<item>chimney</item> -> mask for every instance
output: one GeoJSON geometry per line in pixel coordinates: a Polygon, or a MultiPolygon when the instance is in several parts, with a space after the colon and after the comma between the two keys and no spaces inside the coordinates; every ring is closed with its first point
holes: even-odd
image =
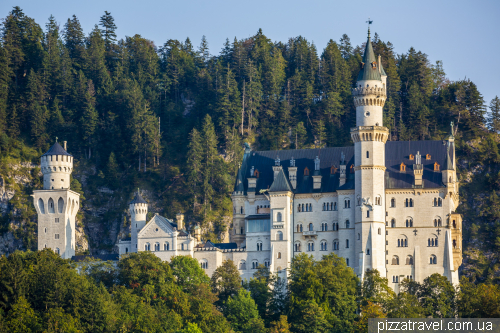
{"type": "Polygon", "coordinates": [[[63,141],[63,146],[64,150],[67,150],[67,141],[63,141]]]}
{"type": "Polygon", "coordinates": [[[297,168],[295,165],[295,161],[293,157],[292,157],[290,161],[290,167],[288,167],[289,180],[291,184],[293,189],[296,189],[297,182],[296,178],[297,174],[297,168]]]}
{"type": "Polygon", "coordinates": [[[274,179],[276,179],[277,176],[282,167],[281,168],[280,159],[278,155],[275,161],[275,166],[273,166],[274,175],[274,179]]]}
{"type": "Polygon", "coordinates": [[[339,182],[339,186],[343,186],[345,184],[346,180],[346,167],[345,156],[343,152],[341,152],[340,171],[339,182]]]}
{"type": "Polygon", "coordinates": [[[177,230],[183,230],[184,228],[184,215],[182,213],[178,213],[176,216],[177,228],[177,230]]]}
{"type": "Polygon", "coordinates": [[[316,156],[315,163],[315,169],[313,175],[313,189],[320,189],[321,187],[321,179],[322,177],[320,171],[320,160],[318,156],[316,156]]]}
{"type": "Polygon", "coordinates": [[[418,151],[416,157],[415,155],[416,162],[413,166],[414,176],[414,183],[415,187],[422,187],[423,183],[422,179],[423,173],[423,166],[421,163],[421,156],[419,152],[418,151]]]}
{"type": "Polygon", "coordinates": [[[381,57],[382,56],[378,55],[378,68],[380,75],[381,73],[381,57]]]}

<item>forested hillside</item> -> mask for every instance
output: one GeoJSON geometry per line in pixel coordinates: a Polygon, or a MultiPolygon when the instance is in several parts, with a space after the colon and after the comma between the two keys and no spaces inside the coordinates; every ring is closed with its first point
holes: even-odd
{"type": "MultiPolygon", "coordinates": [[[[73,175],[72,188],[84,194],[79,222],[86,234],[91,252],[110,252],[119,237],[127,237],[129,221],[126,210],[134,190],[140,187],[149,201],[151,214],[157,212],[172,218],[180,210],[187,215],[188,225],[200,222],[206,239],[222,238],[232,215],[230,194],[245,142],[249,142],[254,150],[351,145],[349,131],[355,120],[351,91],[360,67],[362,45],[354,46],[347,35],[334,34],[324,50],[317,50],[314,44],[300,36],[277,42],[271,40],[260,30],[251,38],[229,40],[221,47],[212,45],[204,38],[193,46],[192,40],[179,41],[166,38],[164,44],[156,45],[145,36],[135,35],[117,41],[114,18],[106,11],[92,31],[83,31],[76,15],[68,19],[50,17],[45,23],[33,21],[16,6],[6,15],[1,27],[0,62],[0,170],[2,214],[0,228],[6,247],[0,251],[9,252],[16,248],[34,249],[36,245],[36,218],[30,195],[33,189],[41,188],[39,158],[57,139],[68,142],[68,149],[77,162],[73,175]]],[[[388,97],[384,109],[384,125],[390,128],[392,140],[442,140],[449,131],[451,120],[455,123],[462,202],[458,211],[464,215],[465,274],[484,280],[498,281],[500,240],[500,156],[498,150],[500,123],[500,100],[485,101],[474,83],[467,79],[453,82],[447,79],[442,62],[431,64],[426,53],[412,49],[397,55],[391,43],[374,34],[373,46],[388,76],[388,97]],[[491,113],[486,113],[486,104],[490,105],[491,113]]]]}

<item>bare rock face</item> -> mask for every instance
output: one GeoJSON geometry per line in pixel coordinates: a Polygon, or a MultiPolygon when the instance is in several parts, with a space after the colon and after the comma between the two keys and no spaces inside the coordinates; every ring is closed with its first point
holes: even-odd
{"type": "Polygon", "coordinates": [[[88,240],[83,228],[80,223],[77,223],[75,230],[76,244],[76,251],[77,253],[81,253],[88,250],[89,248],[88,240]]]}

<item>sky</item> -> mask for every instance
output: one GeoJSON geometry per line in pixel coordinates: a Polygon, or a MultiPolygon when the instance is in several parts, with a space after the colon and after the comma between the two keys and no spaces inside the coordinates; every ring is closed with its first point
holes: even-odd
{"type": "Polygon", "coordinates": [[[138,34],[160,46],[170,39],[185,40],[188,36],[196,48],[199,44],[203,35],[208,39],[211,54],[218,55],[226,39],[242,39],[252,36],[261,28],[264,34],[273,41],[285,42],[292,37],[302,36],[315,43],[320,54],[330,39],[338,41],[344,32],[349,36],[353,45],[359,45],[365,41],[368,17],[373,20],[372,33],[377,32],[381,40],[393,43],[396,53],[406,53],[410,47],[427,54],[431,63],[441,59],[448,78],[453,81],[468,78],[474,82],[483,96],[487,106],[496,95],[500,95],[500,67],[496,62],[500,53],[500,31],[497,19],[500,13],[500,0],[440,0],[398,1],[301,0],[254,0],[250,1],[230,0],[87,0],[83,1],[65,0],[0,0],[0,17],[6,17],[13,6],[20,6],[26,15],[35,19],[43,27],[51,14],[62,27],[69,17],[75,14],[81,22],[84,32],[88,34],[106,10],[115,18],[118,39],[138,34]]]}

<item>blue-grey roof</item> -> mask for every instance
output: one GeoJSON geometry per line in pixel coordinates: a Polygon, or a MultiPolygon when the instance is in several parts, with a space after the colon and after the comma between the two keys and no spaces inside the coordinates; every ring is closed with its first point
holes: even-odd
{"type": "Polygon", "coordinates": [[[139,192],[136,192],[136,194],[134,198],[130,203],[131,204],[139,204],[139,203],[143,204],[147,204],[147,203],[140,194],[139,192]]]}
{"type": "MultiPolygon", "coordinates": [[[[297,188],[291,192],[298,193],[331,192],[354,189],[354,173],[350,173],[351,167],[354,163],[354,146],[349,147],[337,147],[318,149],[286,150],[278,151],[252,151],[242,165],[242,170],[246,170],[243,183],[245,195],[247,193],[249,172],[252,166],[259,172],[256,187],[256,194],[263,188],[271,191],[274,178],[273,166],[275,165],[275,157],[279,154],[281,161],[282,171],[285,178],[289,180],[288,167],[293,156],[297,170],[297,188]],[[317,155],[320,159],[321,189],[314,190],[312,175],[314,168],[314,160],[317,155]],[[339,187],[341,152],[345,154],[346,168],[346,183],[339,187]],[[304,175],[304,170],[307,166],[311,175],[304,175]],[[335,173],[331,174],[331,166],[338,168],[335,173]]],[[[386,188],[413,188],[414,182],[413,165],[416,161],[409,159],[410,154],[416,156],[418,151],[422,155],[423,175],[423,188],[436,188],[443,187],[441,171],[434,171],[434,163],[438,163],[442,171],[446,165],[447,153],[447,141],[388,141],[385,146],[386,168],[385,178],[386,188]],[[401,163],[406,164],[406,172],[400,172],[401,163]],[[431,156],[430,160],[425,159],[427,154],[431,156]]],[[[454,161],[453,150],[450,148],[450,160],[454,161]]]]}
{"type": "Polygon", "coordinates": [[[292,187],[289,183],[289,182],[284,172],[281,168],[277,175],[268,191],[271,192],[275,192],[288,191],[292,192],[292,187]]]}
{"type": "MultiPolygon", "coordinates": [[[[439,171],[434,171],[434,162],[440,164],[440,170],[443,170],[446,162],[447,154],[447,141],[390,141],[386,143],[386,164],[385,183],[387,189],[398,188],[413,188],[414,180],[413,169],[412,165],[415,164],[415,160],[409,160],[409,154],[416,155],[418,151],[422,155],[423,175],[423,188],[436,188],[443,187],[442,178],[442,173],[439,171]],[[406,166],[406,172],[400,172],[400,166],[403,162],[406,166]],[[428,153],[432,157],[428,160],[425,158],[428,153]]],[[[454,159],[453,153],[450,149],[450,158],[454,159]]]]}
{"type": "Polygon", "coordinates": [[[71,154],[67,153],[67,152],[57,141],[46,153],[41,156],[52,155],[63,155],[72,156],[71,154]]]}
{"type": "Polygon", "coordinates": [[[205,248],[210,248],[214,247],[222,250],[231,249],[235,249],[237,248],[237,244],[235,243],[214,243],[209,240],[207,240],[205,244],[202,246],[200,247],[205,248]]]}
{"type": "Polygon", "coordinates": [[[242,163],[241,170],[248,170],[244,174],[244,191],[246,194],[248,187],[248,177],[250,177],[250,170],[253,165],[255,170],[259,172],[259,176],[256,183],[256,190],[257,194],[261,189],[266,189],[271,190],[274,178],[274,172],[272,167],[275,165],[275,158],[279,155],[285,178],[289,180],[288,171],[292,157],[295,161],[295,165],[297,168],[297,189],[292,192],[297,193],[328,192],[333,192],[339,189],[354,189],[354,175],[349,172],[351,166],[354,162],[354,147],[339,147],[316,149],[284,150],[278,151],[274,150],[270,151],[255,151],[250,153],[248,158],[242,163]],[[347,183],[340,188],[339,185],[339,171],[332,175],[330,173],[331,166],[334,165],[339,168],[341,157],[341,151],[345,156],[347,175],[347,183]],[[320,172],[322,176],[322,188],[318,190],[313,190],[313,182],[312,175],[314,171],[314,160],[318,156],[320,160],[320,172]],[[304,175],[304,170],[307,166],[311,175],[304,175]]]}
{"type": "Polygon", "coordinates": [[[364,80],[376,80],[381,81],[381,75],[379,71],[378,66],[377,60],[374,53],[370,37],[370,31],[368,31],[368,36],[365,48],[365,50],[362,62],[363,62],[362,67],[358,75],[357,81],[364,80]],[[375,67],[371,66],[374,61],[376,65],[375,67]]]}

